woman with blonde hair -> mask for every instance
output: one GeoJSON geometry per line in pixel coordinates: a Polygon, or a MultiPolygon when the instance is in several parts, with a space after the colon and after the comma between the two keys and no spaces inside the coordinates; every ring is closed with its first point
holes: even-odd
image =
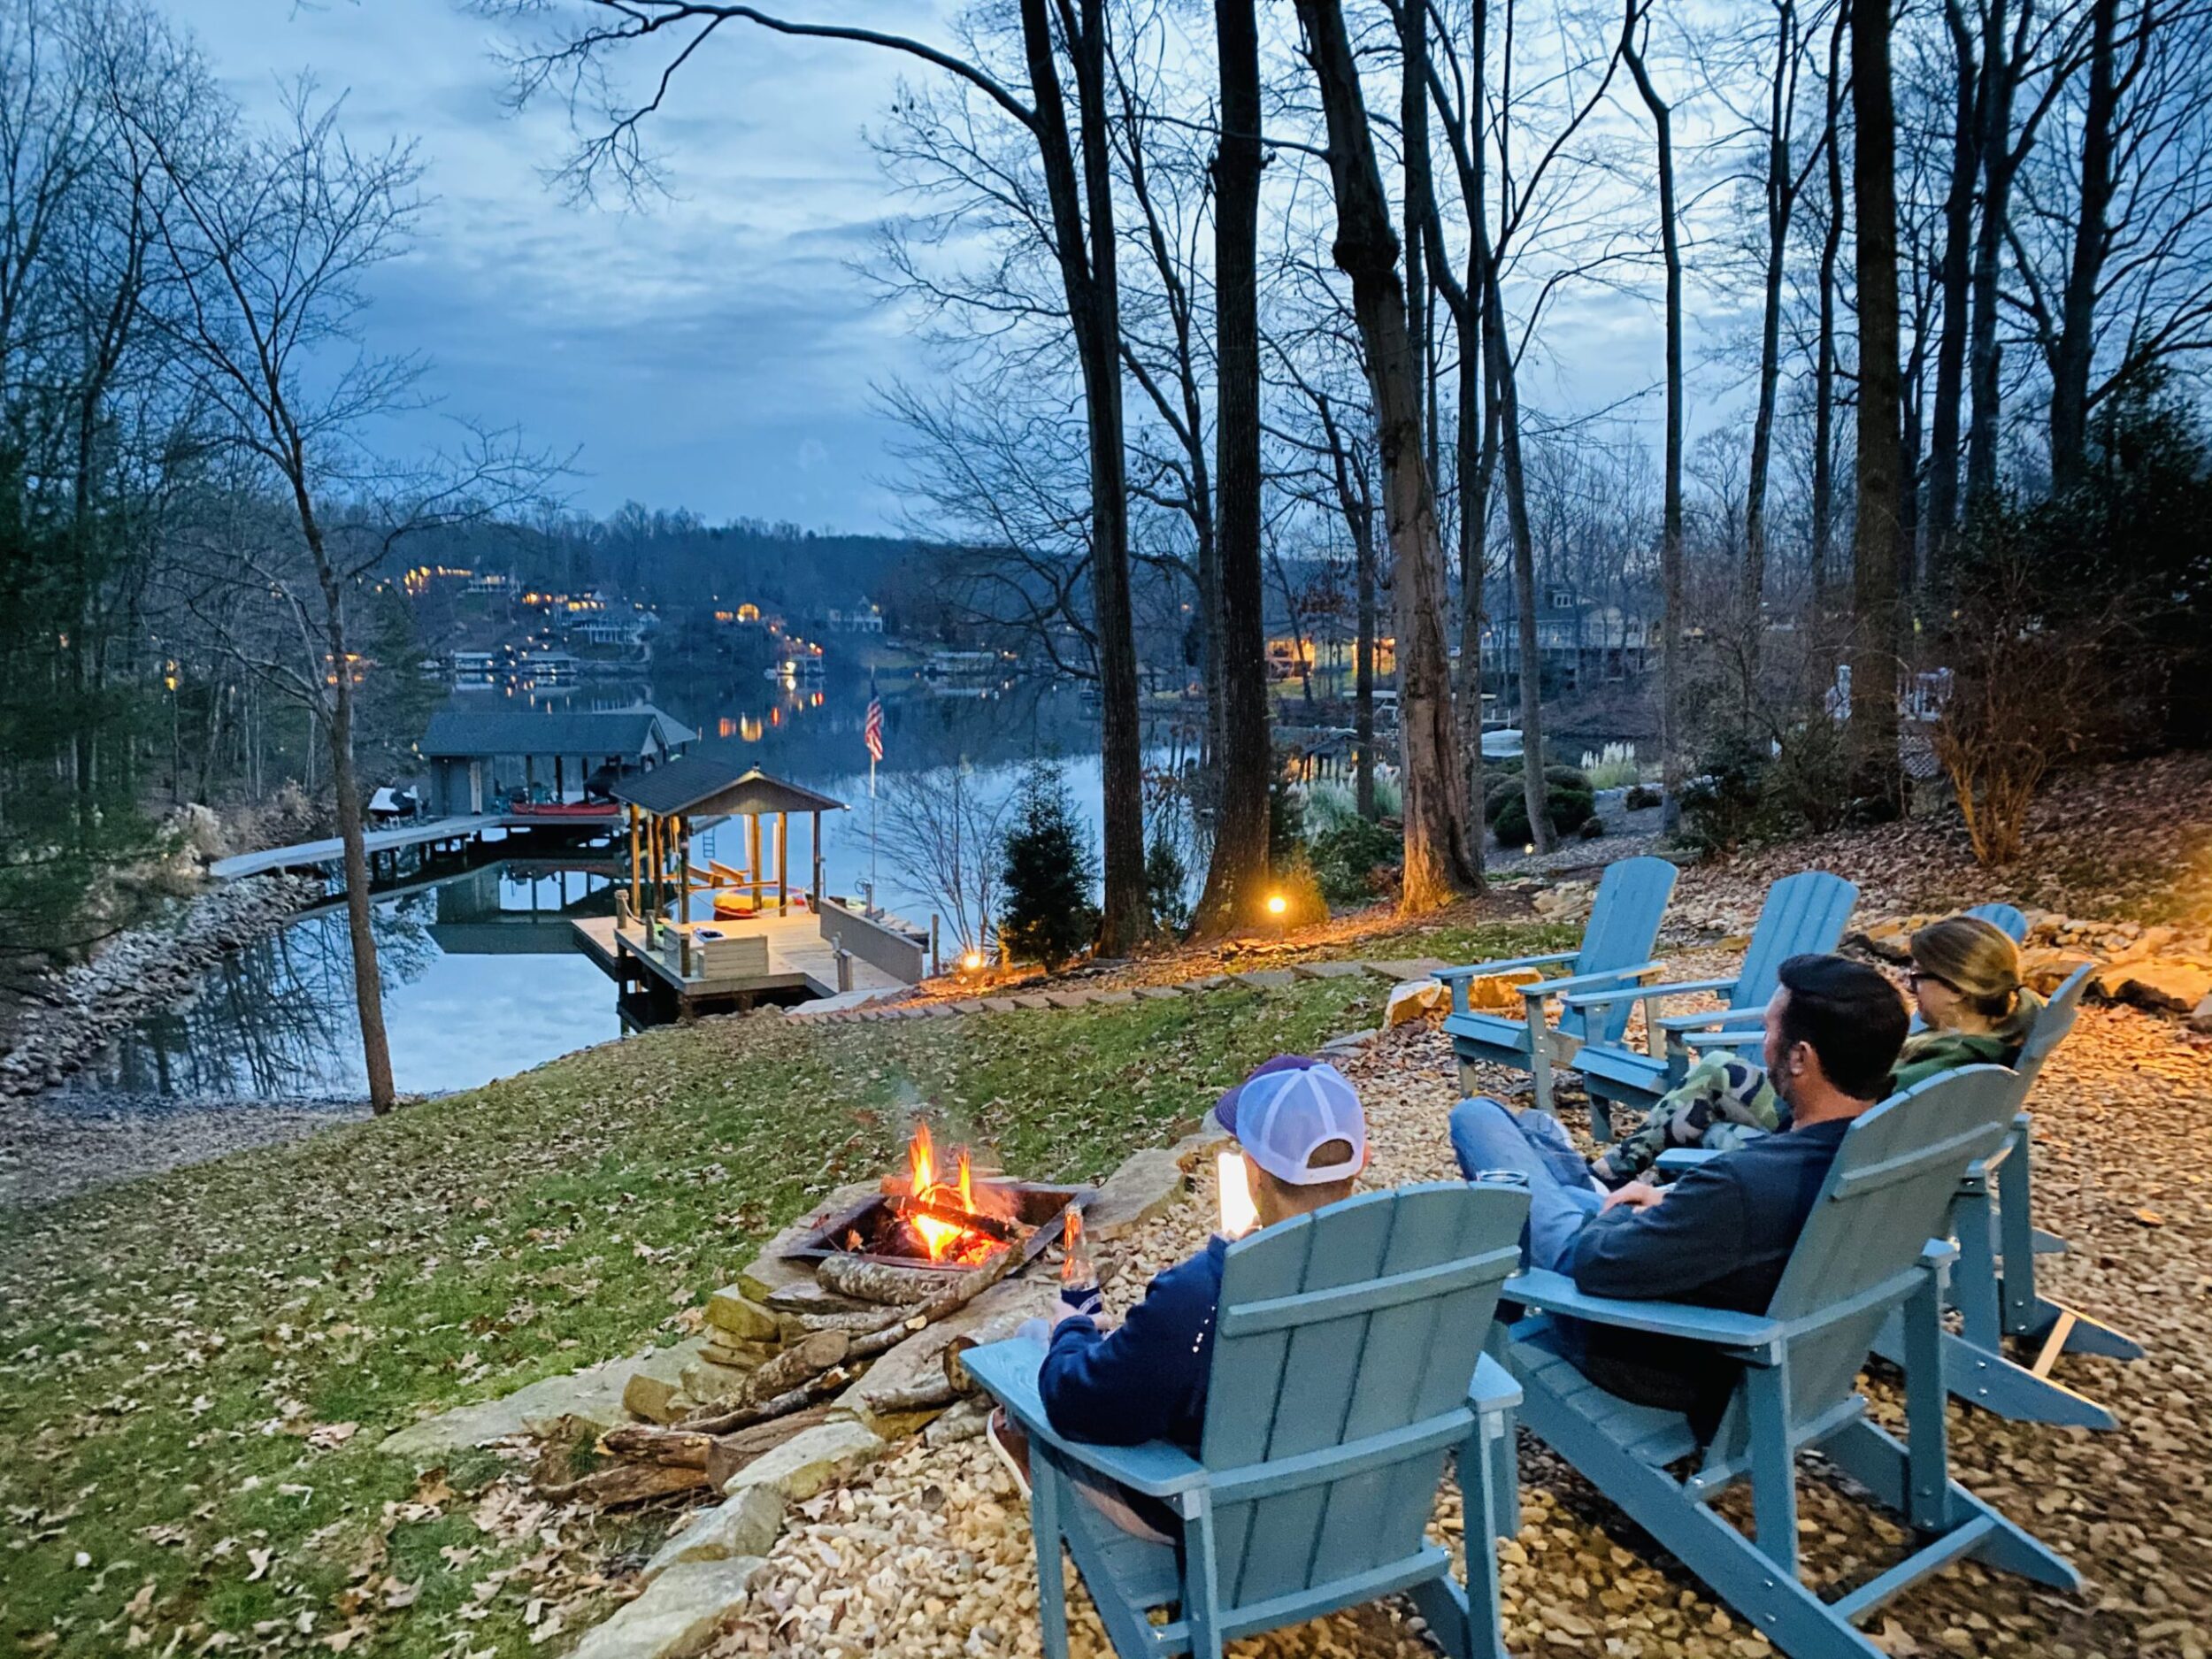
{"type": "MultiPolygon", "coordinates": [[[[2043,1003],[2021,980],[2018,948],[2002,930],[1978,917],[1957,916],[1929,924],[1912,934],[1907,982],[1915,1007],[1916,1023],[1891,1076],[1890,1093],[1898,1092],[1944,1071],[1973,1064],[2013,1064],[2043,1003]]],[[[1779,1099],[1754,1060],[1715,1053],[1697,1061],[1679,1085],[1656,1103],[1640,1127],[1591,1163],[1592,1176],[1603,1187],[1617,1187],[1648,1170],[1663,1151],[1689,1146],[1724,1151],[1779,1126],[1779,1099]]]]}

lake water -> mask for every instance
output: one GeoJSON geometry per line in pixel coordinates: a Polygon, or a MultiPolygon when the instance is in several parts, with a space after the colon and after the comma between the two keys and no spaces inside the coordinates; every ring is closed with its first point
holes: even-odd
{"type": "MultiPolygon", "coordinates": [[[[571,919],[612,914],[615,849],[605,846],[511,858],[488,839],[474,868],[406,881],[377,902],[375,925],[396,1086],[404,1093],[437,1094],[471,1087],[623,1033],[614,983],[571,946],[571,919]]],[[[334,899],[262,943],[226,956],[188,1003],[145,1019],[42,1104],[65,1112],[159,1111],[212,1101],[352,1101],[366,1094],[344,913],[334,899]]],[[[888,826],[919,774],[959,772],[964,795],[987,807],[1010,798],[1035,756],[1056,757],[1096,845],[1102,794],[1094,712],[1074,688],[1022,684],[980,695],[885,688],[886,760],[877,772],[878,806],[888,826]]],[[[865,680],[801,687],[760,680],[664,685],[651,700],[703,734],[691,752],[736,759],[850,803],[825,818],[825,882],[832,894],[859,895],[869,879],[871,809],[862,728],[870,692],[865,680]]],[[[902,880],[895,856],[879,859],[879,902],[923,926],[941,903],[902,880]]],[[[742,863],[743,826],[734,822],[703,837],[694,856],[742,863]]],[[[644,689],[584,687],[566,705],[626,704],[644,689]]],[[[809,851],[803,826],[792,826],[792,869],[803,879],[809,851]]],[[[1162,733],[1156,759],[1172,761],[1172,732],[1162,733]]]]}

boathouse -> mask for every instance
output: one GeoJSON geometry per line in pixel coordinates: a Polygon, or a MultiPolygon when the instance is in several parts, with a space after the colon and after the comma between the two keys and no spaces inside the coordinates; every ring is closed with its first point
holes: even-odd
{"type": "Polygon", "coordinates": [[[618,781],[663,765],[678,756],[698,734],[651,704],[641,704],[626,710],[577,712],[451,707],[434,714],[418,749],[427,768],[429,810],[437,817],[472,816],[514,808],[599,806],[611,819],[618,813],[611,791],[618,781]]]}

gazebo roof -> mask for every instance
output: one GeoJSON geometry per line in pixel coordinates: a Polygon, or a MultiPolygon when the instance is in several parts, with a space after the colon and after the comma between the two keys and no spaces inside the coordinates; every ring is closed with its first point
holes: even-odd
{"type": "Polygon", "coordinates": [[[704,757],[686,757],[622,780],[611,791],[616,798],[656,817],[754,817],[785,812],[818,812],[846,809],[844,803],[762,772],[757,766],[741,772],[728,762],[704,757]]]}

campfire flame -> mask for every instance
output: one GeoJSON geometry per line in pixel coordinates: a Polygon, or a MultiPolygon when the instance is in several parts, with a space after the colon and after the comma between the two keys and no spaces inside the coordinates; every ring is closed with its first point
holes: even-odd
{"type": "MultiPolygon", "coordinates": [[[[933,1139],[926,1123],[918,1125],[909,1147],[910,1191],[914,1200],[944,1210],[972,1215],[979,1214],[974,1204],[971,1158],[966,1148],[957,1149],[956,1179],[949,1184],[939,1178],[933,1139]]],[[[972,1263],[984,1261],[1003,1247],[1001,1240],[984,1231],[917,1210],[906,1217],[933,1262],[972,1263]]]]}

